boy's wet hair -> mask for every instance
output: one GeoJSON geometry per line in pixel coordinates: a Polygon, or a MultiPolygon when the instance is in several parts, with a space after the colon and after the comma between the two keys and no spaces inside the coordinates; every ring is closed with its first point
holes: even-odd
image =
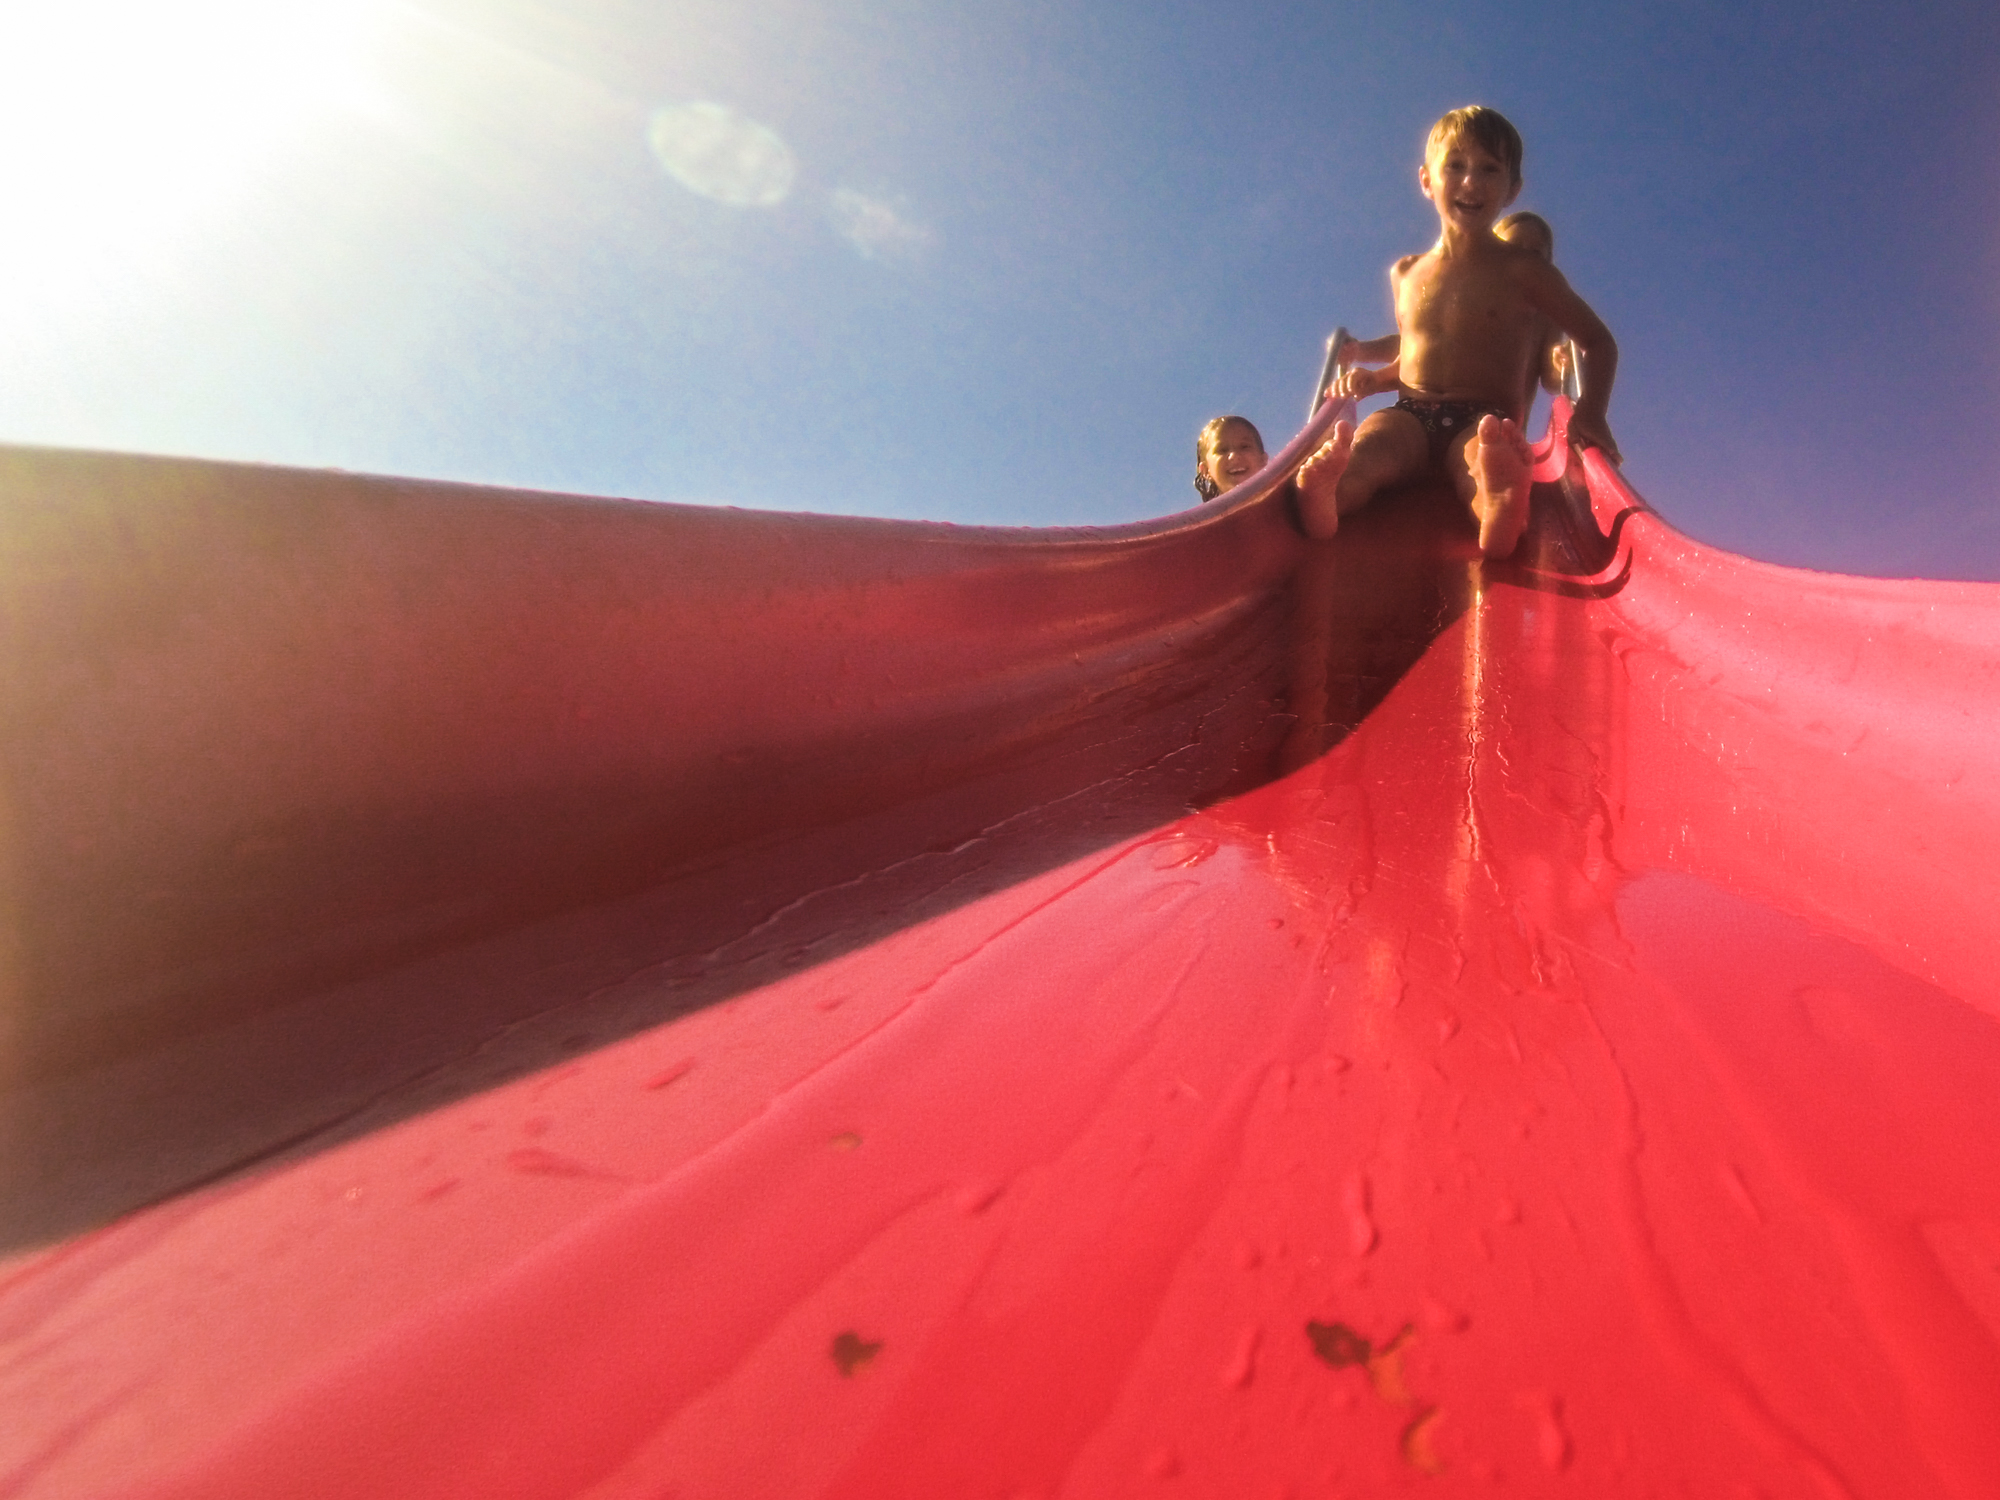
{"type": "Polygon", "coordinates": [[[1230,414],[1213,418],[1202,428],[1197,438],[1194,485],[1203,502],[1217,498],[1222,491],[1207,471],[1207,460],[1212,454],[1214,444],[1228,424],[1239,424],[1248,430],[1261,450],[1265,445],[1255,425],[1242,416],[1230,414]]]}
{"type": "Polygon", "coordinates": [[[1504,238],[1511,238],[1510,231],[1518,227],[1528,227],[1539,233],[1547,246],[1549,258],[1553,259],[1555,236],[1552,226],[1540,215],[1531,211],[1519,211],[1505,216],[1495,223],[1495,232],[1504,238]]]}
{"type": "Polygon", "coordinates": [[[1498,111],[1482,105],[1469,105],[1449,111],[1433,126],[1426,145],[1425,158],[1427,162],[1456,140],[1468,139],[1490,153],[1508,168],[1513,185],[1518,186],[1522,179],[1523,142],[1516,128],[1498,111]]]}

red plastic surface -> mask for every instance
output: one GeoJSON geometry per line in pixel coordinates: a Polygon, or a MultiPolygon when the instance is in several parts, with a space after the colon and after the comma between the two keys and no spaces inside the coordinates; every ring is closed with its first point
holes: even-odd
{"type": "Polygon", "coordinates": [[[1411,1494],[1976,1497],[2000,1494],[2000,1020],[1991,893],[2000,839],[2000,587],[1813,576],[1712,552],[1665,528],[1594,454],[1573,461],[1555,437],[1521,561],[1485,566],[1446,496],[1392,496],[1316,547],[1265,497],[1108,533],[1023,534],[636,506],[138,460],[6,454],[4,786],[7,1249],[0,1289],[0,1496],[1371,1496],[1411,1494]]]}

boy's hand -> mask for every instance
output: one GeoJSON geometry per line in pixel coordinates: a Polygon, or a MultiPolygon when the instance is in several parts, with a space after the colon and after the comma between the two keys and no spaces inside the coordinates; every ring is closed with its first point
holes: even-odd
{"type": "Polygon", "coordinates": [[[1597,447],[1614,463],[1622,463],[1622,457],[1604,417],[1577,410],[1572,413],[1568,426],[1568,438],[1572,448],[1597,447]]]}
{"type": "Polygon", "coordinates": [[[1382,381],[1380,371],[1357,367],[1343,370],[1338,376],[1333,387],[1334,394],[1339,397],[1357,399],[1372,395],[1388,388],[1382,381]]]}

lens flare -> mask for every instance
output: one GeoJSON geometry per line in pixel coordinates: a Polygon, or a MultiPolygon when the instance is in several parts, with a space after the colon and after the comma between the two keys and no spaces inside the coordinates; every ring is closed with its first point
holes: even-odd
{"type": "Polygon", "coordinates": [[[676,181],[698,195],[734,207],[773,207],[787,199],[797,178],[796,161],[789,147],[773,130],[718,102],[697,101],[666,106],[654,112],[648,127],[648,144],[662,167],[676,181]]]}
{"type": "Polygon", "coordinates": [[[906,264],[920,259],[931,249],[936,237],[932,229],[896,204],[842,187],[829,198],[828,215],[836,231],[865,259],[906,264]]]}

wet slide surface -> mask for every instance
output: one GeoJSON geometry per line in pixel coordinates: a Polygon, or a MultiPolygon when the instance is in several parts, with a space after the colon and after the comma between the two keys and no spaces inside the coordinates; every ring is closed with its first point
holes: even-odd
{"type": "Polygon", "coordinates": [[[2000,587],[1833,578],[1755,564],[1687,541],[1556,432],[1519,561],[1484,565],[1448,496],[1396,494],[1309,545],[1276,493],[1116,532],[1014,533],[634,505],[205,465],[18,451],[0,455],[5,1087],[0,1222],[0,1496],[961,1497],[1523,1495],[2000,1496],[2000,995],[1992,905],[2000,827],[2000,587]]]}

